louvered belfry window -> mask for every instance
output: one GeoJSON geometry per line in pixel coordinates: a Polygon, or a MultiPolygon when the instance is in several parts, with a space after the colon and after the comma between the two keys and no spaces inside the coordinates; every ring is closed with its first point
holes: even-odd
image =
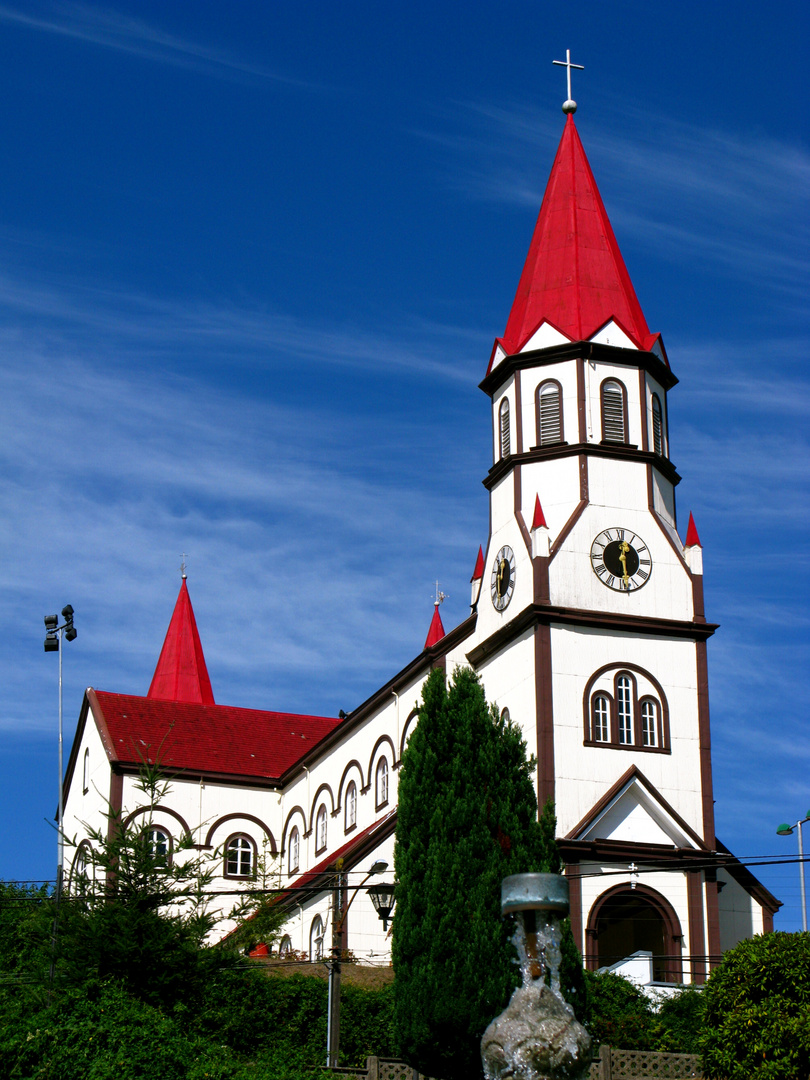
{"type": "Polygon", "coordinates": [[[500,448],[501,458],[505,458],[509,456],[510,452],[510,427],[509,404],[508,399],[504,398],[501,403],[499,411],[500,437],[500,448]]]}
{"type": "Polygon", "coordinates": [[[622,443],[626,442],[624,399],[623,389],[620,383],[613,381],[608,381],[602,384],[602,407],[603,441],[622,443]]]}
{"type": "Polygon", "coordinates": [[[663,437],[662,414],[661,404],[657,394],[652,394],[652,416],[653,438],[653,445],[654,453],[663,457],[663,437]]]}
{"type": "Polygon", "coordinates": [[[538,388],[538,444],[542,446],[561,442],[563,438],[560,385],[555,382],[546,382],[538,388]]]}

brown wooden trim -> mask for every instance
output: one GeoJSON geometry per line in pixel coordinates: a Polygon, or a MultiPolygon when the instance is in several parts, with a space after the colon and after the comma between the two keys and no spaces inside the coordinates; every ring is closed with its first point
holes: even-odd
{"type": "Polygon", "coordinates": [[[481,484],[490,492],[510,469],[518,465],[582,455],[651,464],[675,487],[682,479],[672,464],[666,459],[661,458],[649,451],[644,451],[629,443],[607,442],[580,442],[576,443],[565,443],[544,447],[535,447],[518,455],[512,455],[507,459],[501,459],[492,466],[481,484]]]}
{"type": "Polygon", "coordinates": [[[535,629],[535,674],[538,789],[538,806],[541,811],[549,799],[553,801],[555,796],[554,739],[551,641],[550,625],[538,625],[535,629]]]}
{"type": "Polygon", "coordinates": [[[587,503],[589,499],[589,460],[587,454],[583,453],[579,455],[579,479],[580,499],[581,503],[587,503]]]}
{"type": "Polygon", "coordinates": [[[683,935],[677,914],[667,898],[657,891],[639,882],[631,892],[630,882],[625,882],[607,890],[599,896],[590,909],[586,933],[587,946],[585,960],[586,965],[591,971],[601,965],[598,955],[597,926],[600,912],[605,903],[626,893],[630,896],[642,896],[656,909],[664,922],[665,932],[664,942],[667,960],[666,982],[682,982],[682,947],[683,935]]]}
{"type": "MultiPolygon", "coordinates": [[[[334,795],[331,786],[328,782],[322,782],[318,787],[312,800],[309,815],[309,832],[311,833],[315,824],[316,809],[323,793],[328,793],[331,804],[331,809],[327,808],[327,812],[331,817],[335,817],[336,805],[334,795]]],[[[324,807],[326,803],[324,799],[324,807]]]]}
{"type": "Polygon", "coordinates": [[[703,574],[691,573],[692,582],[693,612],[695,621],[701,622],[705,622],[703,574]]]}
{"type": "MultiPolygon", "coordinates": [[[[215,830],[228,821],[238,820],[249,821],[259,826],[264,832],[270,843],[271,852],[274,856],[278,853],[275,840],[271,830],[262,820],[252,814],[241,812],[234,812],[222,816],[211,825],[206,835],[205,846],[210,848],[215,830]]],[[[233,833],[233,836],[244,835],[251,839],[247,833],[233,833]]]]}
{"type": "Polygon", "coordinates": [[[584,948],[582,914],[582,900],[581,877],[571,872],[578,869],[577,864],[570,864],[565,866],[563,871],[569,879],[569,916],[573,938],[578,950],[583,954],[584,948]]]}
{"type": "Polygon", "coordinates": [[[649,451],[648,417],[647,404],[647,385],[646,374],[643,369],[639,369],[640,412],[641,426],[641,447],[644,452],[649,451]]]}
{"type": "Polygon", "coordinates": [[[110,774],[109,808],[109,815],[107,833],[108,840],[112,840],[119,824],[122,807],[124,773],[114,768],[110,774]]]}
{"type": "Polygon", "coordinates": [[[710,958],[709,969],[713,969],[717,962],[713,958],[721,956],[720,918],[719,911],[719,893],[716,870],[707,869],[705,873],[705,882],[707,922],[708,952],[710,958]]]}
{"type": "Polygon", "coordinates": [[[616,749],[633,749],[645,752],[671,752],[670,722],[668,701],[662,685],[650,671],[632,662],[614,661],[600,667],[588,679],[583,694],[583,714],[586,745],[616,749]],[[601,691],[593,691],[597,680],[610,671],[615,671],[613,694],[606,694],[611,703],[611,742],[598,742],[592,738],[592,696],[601,691]],[[641,703],[649,694],[639,698],[635,674],[640,675],[653,684],[659,700],[652,699],[658,706],[658,747],[643,746],[641,740],[641,703]],[[617,680],[624,673],[630,677],[633,687],[633,731],[635,742],[631,744],[620,744],[618,737],[617,680]]]}
{"type": "Polygon", "coordinates": [[[677,384],[678,380],[667,365],[655,353],[629,348],[622,348],[589,341],[580,340],[536,350],[532,350],[505,357],[479,384],[480,388],[492,398],[514,372],[523,369],[538,367],[579,359],[623,367],[636,368],[643,367],[666,391],[677,384]]]}
{"type": "Polygon", "coordinates": [[[124,820],[122,824],[122,828],[126,829],[136,817],[149,812],[161,812],[175,819],[180,825],[186,837],[191,841],[191,831],[185,819],[177,812],[163,805],[157,804],[156,805],[140,807],[130,813],[124,820]]]}
{"type": "MultiPolygon", "coordinates": [[[[579,502],[550,547],[550,559],[553,559],[561,548],[565,540],[583,513],[588,504],[587,497],[583,497],[579,502]]],[[[587,487],[587,471],[586,473],[586,489],[587,487]]]]}
{"type": "Polygon", "coordinates": [[[523,453],[523,425],[522,402],[522,392],[520,374],[516,372],[514,382],[515,402],[516,424],[515,442],[517,454],[523,453]]]}
{"type": "Polygon", "coordinates": [[[587,444],[587,405],[585,375],[585,361],[580,355],[576,362],[577,392],[578,430],[578,439],[581,444],[587,444]]]}
{"type": "Polygon", "coordinates": [[[585,626],[622,632],[700,641],[704,640],[713,634],[716,628],[716,624],[688,622],[589,610],[566,608],[531,604],[522,610],[517,616],[467,653],[466,658],[475,669],[490,656],[503,648],[533,624],[548,625],[552,624],[585,626]]]}
{"type": "Polygon", "coordinates": [[[706,981],[706,965],[704,959],[697,959],[706,956],[706,941],[704,929],[703,890],[703,876],[700,871],[690,870],[686,874],[689,933],[689,949],[691,956],[695,958],[692,962],[692,981],[701,984],[706,981]]]}
{"type": "Polygon", "coordinates": [[[550,603],[550,587],[549,570],[550,558],[547,556],[538,556],[532,560],[533,574],[533,599],[535,604],[546,605],[550,603]]]}
{"type": "Polygon", "coordinates": [[[566,836],[566,840],[577,840],[580,834],[586,832],[603,811],[631,781],[638,781],[659,804],[678,826],[695,844],[703,853],[704,857],[708,847],[700,837],[662,795],[640,770],[637,765],[633,764],[603,795],[566,836]]]}
{"type": "Polygon", "coordinates": [[[713,787],[712,775],[708,672],[706,642],[699,640],[696,644],[696,668],[697,692],[699,747],[704,840],[709,848],[715,848],[715,833],[713,787]]]}
{"type": "Polygon", "coordinates": [[[402,732],[400,746],[400,762],[404,753],[406,743],[406,739],[411,723],[418,719],[419,708],[413,708],[406,719],[402,732]]]}
{"type": "Polygon", "coordinates": [[[556,841],[565,864],[583,862],[626,863],[633,861],[644,864],[650,869],[670,870],[683,868],[687,865],[692,865],[697,869],[705,869],[707,865],[726,866],[726,860],[724,856],[709,852],[702,848],[680,847],[673,845],[596,838],[589,840],[563,838],[556,841]]]}
{"type": "Polygon", "coordinates": [[[366,789],[372,784],[372,768],[374,764],[374,760],[380,748],[383,744],[387,743],[391,749],[392,753],[392,761],[396,761],[396,749],[392,740],[386,733],[378,738],[373,747],[369,760],[366,789]]]}
{"type": "Polygon", "coordinates": [[[344,784],[351,769],[356,768],[359,774],[360,780],[360,785],[362,788],[363,780],[362,767],[357,759],[352,759],[347,764],[343,770],[339,784],[337,802],[337,809],[342,808],[343,796],[343,792],[344,784]]]}
{"type": "Polygon", "coordinates": [[[287,849],[287,839],[292,819],[296,814],[300,815],[301,823],[300,835],[307,836],[306,816],[304,810],[300,805],[296,804],[293,808],[288,811],[284,823],[281,836],[282,848],[282,855],[287,849]]]}

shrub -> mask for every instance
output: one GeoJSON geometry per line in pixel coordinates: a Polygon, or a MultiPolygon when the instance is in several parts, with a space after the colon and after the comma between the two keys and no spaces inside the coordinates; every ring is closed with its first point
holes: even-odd
{"type": "Polygon", "coordinates": [[[651,1001],[635,984],[623,977],[611,972],[585,972],[588,991],[588,1026],[596,1048],[602,1042],[619,1049],[649,1050],[653,1048],[656,1020],[651,1001]]]}

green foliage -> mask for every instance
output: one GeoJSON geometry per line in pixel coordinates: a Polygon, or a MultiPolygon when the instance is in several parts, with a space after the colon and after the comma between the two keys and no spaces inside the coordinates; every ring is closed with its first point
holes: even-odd
{"type": "Polygon", "coordinates": [[[656,1013],[655,1050],[679,1053],[699,1054],[699,1038],[704,1022],[706,1007],[706,996],[703,990],[690,986],[686,986],[673,996],[665,999],[658,1008],[656,1013]]]}
{"type": "Polygon", "coordinates": [[[810,1074],[810,934],[776,932],[744,940],[725,954],[721,963],[711,974],[706,987],[706,1013],[704,1029],[700,1039],[704,1074],[708,1077],[736,1080],[805,1080],[810,1074]]]}
{"type": "MultiPolygon", "coordinates": [[[[512,928],[500,915],[500,883],[506,875],[529,871],[560,872],[560,860],[554,837],[554,809],[548,806],[539,822],[532,779],[533,761],[527,760],[525,743],[518,728],[487,704],[479,679],[470,669],[457,670],[448,689],[442,672],[434,671],[425,684],[418,722],[405,753],[399,778],[398,817],[395,853],[397,906],[393,935],[395,1027],[401,1053],[422,1071],[449,1079],[481,1076],[479,1045],[484,1029],[506,1004],[519,978],[507,942],[512,928]]],[[[586,995],[572,938],[566,948],[567,976],[580,978],[580,1005],[586,995]]]]}
{"type": "Polygon", "coordinates": [[[654,1048],[656,1018],[650,1000],[634,983],[612,972],[585,972],[588,991],[588,1003],[589,1007],[587,1025],[593,1038],[594,1046],[604,1043],[618,1049],[650,1050],[654,1048]]]}

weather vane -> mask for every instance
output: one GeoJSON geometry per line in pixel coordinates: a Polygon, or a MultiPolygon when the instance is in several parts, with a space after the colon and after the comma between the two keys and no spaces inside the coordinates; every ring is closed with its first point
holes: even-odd
{"type": "Polygon", "coordinates": [[[181,567],[180,565],[182,579],[184,580],[187,578],[186,567],[186,553],[184,552],[181,557],[181,567]]]}
{"type": "Polygon", "coordinates": [[[584,70],[584,66],[575,64],[570,61],[570,50],[566,50],[566,61],[553,61],[554,65],[566,67],[567,71],[567,99],[563,104],[562,109],[565,114],[573,114],[577,108],[576,102],[572,99],[571,78],[571,69],[584,70]]]}
{"type": "Polygon", "coordinates": [[[434,604],[437,608],[444,600],[448,598],[448,595],[440,591],[438,579],[435,582],[435,593],[434,604]]]}

